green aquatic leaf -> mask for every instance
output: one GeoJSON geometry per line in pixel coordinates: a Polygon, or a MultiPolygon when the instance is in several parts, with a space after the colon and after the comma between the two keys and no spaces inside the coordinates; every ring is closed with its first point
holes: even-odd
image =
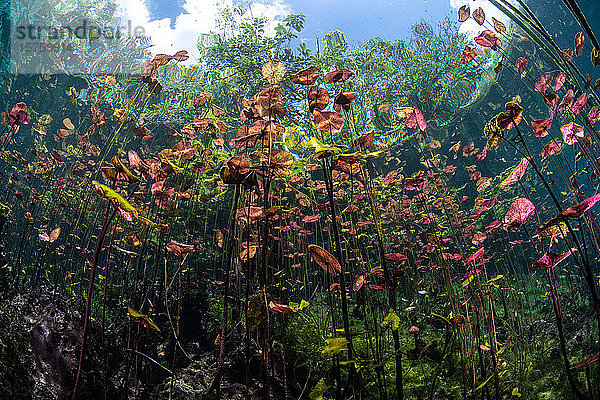
{"type": "Polygon", "coordinates": [[[400,319],[393,309],[390,309],[387,316],[384,319],[381,324],[382,327],[387,327],[385,326],[391,325],[392,330],[397,330],[399,327],[400,323],[400,319]]]}
{"type": "Polygon", "coordinates": [[[293,149],[298,147],[303,144],[305,147],[307,142],[306,138],[303,132],[296,126],[286,126],[285,128],[284,141],[289,149],[293,149]]]}
{"type": "Polygon", "coordinates": [[[117,203],[119,208],[124,211],[130,214],[133,219],[137,218],[137,211],[134,206],[130,204],[127,200],[120,195],[114,190],[109,187],[98,182],[94,180],[92,183],[98,196],[105,199],[114,199],[117,203]]]}
{"type": "Polygon", "coordinates": [[[323,396],[328,389],[332,387],[331,386],[324,378],[322,378],[313,389],[309,394],[309,398],[312,400],[323,400],[323,396]]]}
{"type": "Polygon", "coordinates": [[[118,158],[117,156],[114,156],[111,161],[112,164],[115,169],[118,173],[120,173],[126,177],[126,181],[130,183],[134,183],[139,181],[139,178],[132,173],[118,158]]]}
{"type": "Polygon", "coordinates": [[[499,125],[499,119],[506,113],[500,113],[492,118],[484,127],[484,134],[488,140],[486,146],[486,150],[493,150],[501,144],[504,138],[504,130],[499,125]]]}
{"type": "Polygon", "coordinates": [[[379,151],[366,153],[364,156],[365,161],[366,160],[380,157],[384,155],[385,153],[385,151],[381,150],[379,151]]]}
{"type": "Polygon", "coordinates": [[[443,316],[432,312],[431,315],[432,315],[441,319],[445,321],[447,324],[452,325],[450,320],[447,318],[443,316]]]}
{"type": "MultiPolygon", "coordinates": [[[[484,387],[494,376],[494,374],[491,374],[488,378],[474,389],[473,388],[473,392],[476,391],[477,391],[484,387]]],[[[498,374],[498,377],[501,378],[507,371],[506,369],[498,374]]]]}
{"type": "Polygon", "coordinates": [[[310,304],[309,302],[303,299],[302,299],[300,303],[292,302],[289,303],[289,307],[295,310],[296,311],[300,310],[300,311],[309,306],[310,304]]]}
{"type": "Polygon", "coordinates": [[[248,307],[247,324],[249,331],[252,331],[258,327],[265,319],[267,315],[267,308],[265,302],[270,302],[270,296],[263,291],[259,291],[259,292],[251,296],[248,300],[248,307]]]}
{"type": "Polygon", "coordinates": [[[160,331],[159,327],[146,315],[139,312],[135,310],[130,307],[128,307],[128,314],[130,318],[130,320],[133,320],[141,322],[145,325],[156,331],[160,331]]]}
{"type": "Polygon", "coordinates": [[[310,304],[309,302],[303,299],[302,299],[300,303],[300,307],[299,305],[300,310],[301,310],[309,306],[310,304]]]}
{"type": "Polygon", "coordinates": [[[180,173],[184,171],[184,169],[178,166],[171,161],[165,157],[159,154],[158,158],[159,158],[160,161],[165,163],[169,165],[173,170],[176,173],[180,173]]]}
{"type": "Polygon", "coordinates": [[[145,217],[140,216],[139,218],[142,222],[148,226],[153,227],[157,227],[155,226],[159,225],[149,219],[145,217]]]}
{"type": "Polygon", "coordinates": [[[130,307],[128,307],[128,313],[131,318],[141,318],[145,317],[145,314],[139,313],[141,312],[136,311],[130,307]]]}
{"type": "Polygon", "coordinates": [[[469,276],[466,280],[462,282],[462,287],[465,287],[469,285],[473,279],[474,277],[474,275],[470,275],[472,276],[469,276]]]}
{"type": "Polygon", "coordinates": [[[121,252],[127,255],[134,256],[140,255],[138,253],[128,250],[122,248],[117,246],[115,246],[116,249],[121,252]]]}
{"type": "Polygon", "coordinates": [[[317,139],[313,137],[307,144],[307,147],[313,147],[313,158],[317,159],[321,159],[336,155],[342,152],[342,148],[338,146],[332,146],[326,145],[322,143],[317,139]]]}
{"type": "Polygon", "coordinates": [[[332,356],[338,354],[343,350],[347,350],[347,346],[348,342],[346,338],[340,337],[336,338],[330,338],[325,340],[327,344],[323,349],[322,353],[327,356],[332,356]]]}
{"type": "Polygon", "coordinates": [[[339,365],[342,366],[350,365],[353,364],[355,369],[357,370],[357,371],[361,369],[362,365],[361,364],[358,360],[345,360],[343,361],[339,361],[339,365]]]}
{"type": "Polygon", "coordinates": [[[10,214],[11,208],[7,205],[3,203],[0,203],[0,216],[7,216],[10,214]]]}

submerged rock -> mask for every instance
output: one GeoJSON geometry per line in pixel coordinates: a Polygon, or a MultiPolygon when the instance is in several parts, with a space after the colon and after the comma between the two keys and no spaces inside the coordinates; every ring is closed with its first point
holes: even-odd
{"type": "MultiPolygon", "coordinates": [[[[31,293],[14,293],[2,299],[0,310],[0,324],[11,329],[0,329],[0,382],[0,398],[21,399],[69,399],[74,385],[80,353],[82,326],[82,316],[77,310],[79,306],[61,296],[41,289],[31,293]]],[[[104,398],[103,380],[102,375],[104,368],[99,321],[91,321],[88,352],[85,359],[82,380],[79,391],[79,397],[87,399],[104,398]]],[[[114,359],[115,347],[114,336],[105,332],[106,372],[109,377],[115,371],[114,359]]],[[[115,398],[116,390],[107,378],[107,398],[115,398]]]]}

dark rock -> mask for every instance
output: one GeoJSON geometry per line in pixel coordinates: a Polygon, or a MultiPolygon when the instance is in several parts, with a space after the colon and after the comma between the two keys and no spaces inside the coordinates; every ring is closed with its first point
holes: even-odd
{"type": "MultiPolygon", "coordinates": [[[[0,365],[5,366],[0,371],[0,381],[9,383],[0,386],[0,398],[55,399],[69,399],[74,385],[79,359],[82,329],[82,318],[77,305],[61,296],[41,289],[37,293],[15,294],[2,300],[2,307],[0,311],[0,321],[3,325],[10,324],[11,330],[0,330],[0,342],[5,345],[0,351],[0,365]]],[[[91,324],[88,344],[78,397],[88,399],[104,399],[103,358],[100,321],[92,320],[91,324]]],[[[114,336],[106,333],[104,343],[108,362],[106,366],[107,375],[113,374],[115,367],[114,361],[116,349],[114,336]]],[[[117,391],[108,378],[106,383],[108,399],[117,391]]]]}

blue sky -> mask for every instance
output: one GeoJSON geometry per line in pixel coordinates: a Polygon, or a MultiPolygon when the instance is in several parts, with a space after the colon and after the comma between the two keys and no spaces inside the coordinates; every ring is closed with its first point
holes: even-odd
{"type": "MultiPolygon", "coordinates": [[[[220,10],[243,2],[248,8],[247,16],[264,16],[268,21],[266,31],[272,35],[278,22],[291,13],[303,13],[306,17],[305,27],[298,39],[306,41],[310,48],[315,48],[315,38],[321,38],[326,33],[336,29],[342,30],[351,44],[360,44],[373,37],[380,37],[390,40],[406,37],[412,25],[422,19],[435,24],[447,16],[453,19],[457,18],[456,9],[465,4],[469,4],[473,10],[481,5],[489,17],[502,18],[488,0],[343,0],[140,0],[118,0],[124,15],[136,26],[144,26],[154,45],[150,52],[171,54],[182,49],[190,51],[190,64],[198,61],[199,54],[196,45],[196,40],[200,34],[219,31],[217,21],[220,10]]],[[[461,32],[476,36],[483,28],[471,19],[461,25],[461,32]]]]}
{"type": "MultiPolygon", "coordinates": [[[[406,35],[410,26],[419,20],[424,19],[435,23],[447,15],[454,15],[455,11],[451,8],[449,0],[379,0],[373,1],[365,0],[361,1],[323,0],[288,0],[283,2],[291,13],[303,13],[306,17],[305,28],[301,34],[301,38],[313,43],[315,37],[321,37],[326,33],[334,29],[341,29],[346,35],[348,40],[352,42],[358,41],[362,42],[370,38],[377,36],[393,40],[406,35]]],[[[146,7],[152,19],[156,20],[167,18],[171,19],[170,28],[174,28],[176,17],[185,12],[183,0],[145,0],[146,7]]]]}
{"type": "Polygon", "coordinates": [[[421,19],[427,20],[435,23],[453,11],[448,0],[409,0],[353,1],[331,0],[292,0],[287,2],[294,13],[301,13],[307,16],[305,27],[301,37],[313,39],[317,36],[321,37],[326,33],[334,29],[339,29],[343,31],[350,42],[358,41],[363,42],[368,39],[377,36],[391,40],[406,36],[411,25],[421,19]]]}
{"type": "Polygon", "coordinates": [[[145,3],[151,15],[151,19],[156,19],[170,18],[172,22],[171,27],[174,28],[175,18],[180,14],[185,11],[183,7],[184,2],[181,0],[149,0],[145,3]]]}

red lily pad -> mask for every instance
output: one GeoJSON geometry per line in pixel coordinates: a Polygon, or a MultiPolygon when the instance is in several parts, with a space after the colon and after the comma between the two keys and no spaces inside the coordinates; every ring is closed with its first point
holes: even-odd
{"type": "Polygon", "coordinates": [[[406,126],[410,128],[415,128],[418,126],[421,131],[425,131],[427,124],[426,120],[424,116],[420,110],[416,108],[413,108],[413,112],[412,113],[409,117],[406,122],[406,126]]]}
{"type": "Polygon", "coordinates": [[[524,73],[529,61],[530,60],[526,57],[521,57],[519,58],[518,58],[515,64],[516,69],[522,74],[524,73]]]}
{"type": "Polygon", "coordinates": [[[550,129],[552,120],[549,118],[544,118],[546,119],[533,120],[532,123],[532,127],[534,131],[534,135],[537,137],[544,137],[548,135],[548,130],[550,129]]]}
{"type": "Polygon", "coordinates": [[[585,39],[583,32],[578,32],[575,36],[575,53],[578,57],[582,55],[585,39]]]}
{"type": "Polygon", "coordinates": [[[473,60],[476,56],[477,54],[477,50],[475,47],[471,47],[467,45],[463,50],[462,54],[461,55],[461,59],[460,59],[462,64],[467,64],[473,60]]]}
{"type": "Polygon", "coordinates": [[[488,47],[494,50],[498,50],[500,46],[501,42],[494,32],[490,30],[485,30],[478,35],[474,40],[475,42],[483,47],[488,47]]]}
{"type": "Polygon", "coordinates": [[[563,135],[563,141],[569,145],[573,145],[576,142],[578,137],[583,138],[585,134],[583,130],[583,127],[572,122],[564,125],[560,129],[563,135]]]}
{"type": "Polygon", "coordinates": [[[322,132],[327,134],[340,132],[344,124],[343,116],[339,113],[334,111],[329,111],[321,112],[317,110],[314,113],[314,122],[317,128],[322,132]]]}
{"type": "Polygon", "coordinates": [[[560,254],[561,253],[546,252],[542,257],[532,264],[532,268],[540,269],[553,268],[570,255],[574,253],[574,250],[569,250],[568,252],[560,254]]]}
{"type": "Polygon", "coordinates": [[[580,95],[580,96],[575,102],[572,107],[573,114],[578,115],[576,114],[580,114],[583,109],[586,106],[588,98],[586,91],[580,95]]]}
{"type": "Polygon", "coordinates": [[[553,139],[546,145],[541,153],[542,158],[543,157],[547,157],[561,152],[561,144],[557,139],[553,139]]]}
{"type": "Polygon", "coordinates": [[[557,75],[554,86],[554,90],[557,91],[562,87],[566,79],[566,76],[564,72],[561,72],[557,75]]]}
{"type": "Polygon", "coordinates": [[[463,22],[467,20],[469,18],[470,14],[470,9],[468,6],[464,5],[460,7],[460,8],[458,11],[458,22],[463,22]]]}
{"type": "Polygon", "coordinates": [[[516,232],[523,224],[526,220],[534,211],[535,207],[531,201],[526,198],[517,198],[511,205],[509,209],[504,218],[504,222],[505,224],[504,229],[508,232],[516,232]]]}
{"type": "Polygon", "coordinates": [[[329,103],[330,95],[327,89],[322,87],[314,86],[309,90],[308,96],[309,108],[310,112],[314,112],[315,109],[322,110],[327,107],[328,103],[329,103]]]}
{"type": "Polygon", "coordinates": [[[290,80],[294,83],[302,85],[312,85],[316,81],[320,74],[320,70],[314,66],[312,66],[303,70],[302,70],[295,74],[290,75],[290,80]]]}
{"type": "Polygon", "coordinates": [[[565,95],[559,104],[557,108],[558,113],[559,112],[564,112],[568,109],[572,107],[574,100],[574,92],[572,89],[568,89],[567,93],[565,95]]]}
{"type": "Polygon", "coordinates": [[[389,253],[384,256],[387,260],[388,260],[396,262],[404,261],[408,258],[404,255],[400,253],[389,253]]]}
{"type": "Polygon", "coordinates": [[[342,82],[345,81],[355,74],[354,73],[354,72],[341,68],[343,69],[338,69],[334,71],[330,72],[325,75],[325,81],[328,83],[342,82]]]}
{"type": "Polygon", "coordinates": [[[549,88],[550,80],[550,75],[551,74],[547,73],[543,75],[542,75],[538,81],[534,86],[535,90],[539,92],[544,92],[549,88]]]}
{"type": "Polygon", "coordinates": [[[473,11],[472,15],[475,20],[479,25],[483,25],[485,21],[485,14],[482,8],[480,7],[473,11]]]}
{"type": "Polygon", "coordinates": [[[598,195],[593,196],[574,206],[567,209],[558,214],[536,230],[538,234],[548,229],[553,226],[557,225],[561,222],[566,221],[570,219],[575,219],[581,217],[583,214],[585,212],[595,205],[600,199],[600,194],[596,194],[598,195]]]}
{"type": "Polygon", "coordinates": [[[521,162],[517,165],[505,180],[501,182],[500,188],[504,189],[520,181],[523,176],[524,175],[529,164],[529,160],[526,158],[522,158],[521,162]]]}

